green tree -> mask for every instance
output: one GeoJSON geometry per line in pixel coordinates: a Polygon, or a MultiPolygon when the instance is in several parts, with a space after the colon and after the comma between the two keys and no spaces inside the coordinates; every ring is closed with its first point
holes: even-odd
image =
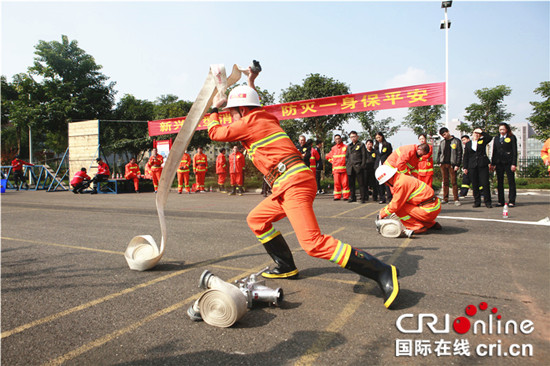
{"type": "Polygon", "coordinates": [[[506,105],[503,104],[504,97],[511,95],[511,88],[504,85],[500,85],[493,88],[483,88],[474,92],[480,102],[472,104],[465,108],[466,112],[465,119],[472,125],[468,126],[466,123],[461,123],[457,129],[463,132],[471,132],[476,128],[480,128],[495,136],[498,132],[498,123],[509,121],[514,114],[506,112],[506,105]]]}
{"type": "Polygon", "coordinates": [[[44,100],[40,106],[43,118],[40,122],[47,131],[45,144],[57,152],[63,151],[67,145],[67,124],[72,121],[95,119],[104,119],[109,115],[114,102],[114,82],[108,83],[109,78],[100,72],[103,66],[96,64],[94,58],[79,47],[77,40],[69,41],[68,36],[62,35],[61,42],[54,41],[46,42],[41,40],[36,46],[34,65],[29,68],[29,74],[38,76],[41,80],[40,87],[44,96],[44,100]]]}
{"type": "Polygon", "coordinates": [[[534,93],[538,94],[545,99],[541,102],[529,102],[533,107],[533,111],[531,115],[528,119],[532,124],[534,129],[537,133],[537,139],[544,141],[550,137],[550,81],[545,81],[540,83],[540,86],[534,90],[534,93]]]}
{"type": "Polygon", "coordinates": [[[119,155],[127,154],[127,158],[136,157],[139,163],[143,157],[143,153],[152,147],[152,140],[148,135],[148,126],[146,122],[153,119],[155,106],[154,103],[146,100],[139,100],[132,95],[126,94],[117,104],[112,113],[111,121],[102,120],[100,130],[101,136],[100,140],[103,148],[106,153],[113,152],[119,155]]]}
{"type": "Polygon", "coordinates": [[[404,121],[404,125],[410,127],[417,136],[424,133],[430,136],[438,135],[439,128],[443,126],[442,123],[438,122],[441,118],[443,111],[443,105],[434,105],[432,106],[424,106],[409,108],[409,112],[404,121]]]}
{"type": "MultiPolygon", "coordinates": [[[[332,78],[316,74],[310,74],[303,81],[302,85],[295,85],[291,84],[287,89],[282,90],[281,99],[282,104],[296,101],[314,99],[326,97],[350,94],[350,89],[345,83],[337,81],[332,78]]],[[[333,130],[342,130],[343,124],[352,117],[348,114],[338,114],[325,116],[313,117],[283,121],[282,126],[292,139],[296,139],[300,133],[311,134],[315,140],[331,141],[333,130]]]]}
{"type": "Polygon", "coordinates": [[[356,113],[355,115],[362,127],[364,131],[358,134],[361,140],[374,139],[377,132],[382,132],[386,138],[388,138],[397,133],[399,129],[399,126],[392,126],[395,120],[391,116],[380,120],[376,120],[375,118],[378,111],[369,111],[365,112],[356,113]]]}

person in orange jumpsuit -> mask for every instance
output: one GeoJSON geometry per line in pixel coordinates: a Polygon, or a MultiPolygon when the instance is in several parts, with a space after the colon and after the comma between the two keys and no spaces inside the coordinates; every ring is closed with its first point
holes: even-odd
{"type": "Polygon", "coordinates": [[[334,181],[334,200],[341,200],[343,196],[344,201],[348,201],[350,194],[350,190],[348,182],[348,178],[346,168],[346,163],[345,159],[347,147],[342,141],[341,135],[337,134],[334,136],[335,143],[330,152],[326,155],[326,159],[332,164],[332,170],[334,181]]]}
{"type": "Polygon", "coordinates": [[[218,176],[218,183],[219,191],[222,193],[227,193],[227,192],[224,185],[226,180],[227,174],[227,159],[225,155],[226,150],[227,149],[223,148],[218,151],[220,152],[216,160],[216,173],[218,176]]]}
{"type": "Polygon", "coordinates": [[[151,155],[147,164],[151,170],[151,172],[154,188],[156,194],[158,190],[158,186],[162,172],[163,167],[162,167],[164,160],[163,156],[157,153],[157,149],[153,147],[151,155]]]}
{"type": "Polygon", "coordinates": [[[178,190],[178,194],[182,194],[184,186],[187,193],[191,193],[190,182],[189,184],[190,179],[190,175],[191,157],[187,152],[184,152],[177,170],[178,190]]]}
{"type": "Polygon", "coordinates": [[[232,187],[232,191],[228,195],[234,195],[237,193],[242,196],[244,191],[242,187],[243,183],[243,172],[245,164],[245,159],[244,155],[240,152],[239,148],[236,144],[233,148],[233,152],[229,155],[230,175],[230,182],[232,187]]]}
{"type": "MultiPolygon", "coordinates": [[[[434,170],[433,169],[433,160],[432,156],[433,152],[432,146],[428,144],[429,152],[425,155],[420,157],[417,166],[416,170],[412,170],[412,175],[420,180],[424,182],[430,187],[432,187],[434,170]]],[[[418,138],[420,144],[427,144],[427,138],[425,134],[420,134],[418,138]]]]}
{"type": "Polygon", "coordinates": [[[214,98],[214,108],[208,124],[208,133],[211,140],[231,142],[241,141],[254,165],[266,178],[272,187],[272,195],[264,199],[248,214],[247,223],[253,232],[277,265],[275,268],[265,271],[262,275],[268,278],[296,278],[299,274],[293,259],[292,253],[281,233],[273,227],[273,223],[287,217],[292,225],[301,246],[308,255],[328,260],[354,272],[376,281],[383,292],[384,305],[388,308],[394,304],[399,293],[398,271],[395,266],[386,264],[364,251],[355,248],[331,236],[321,234],[313,208],[313,202],[316,196],[317,187],[314,174],[304,163],[300,153],[281,127],[277,118],[261,108],[258,94],[254,87],[254,80],[258,74],[249,68],[248,86],[238,86],[231,91],[228,98],[219,94],[214,98]],[[225,126],[219,122],[218,108],[222,107],[228,99],[226,109],[229,109],[233,123],[225,126]]]}
{"type": "Polygon", "coordinates": [[[404,226],[408,229],[413,230],[415,234],[423,233],[429,229],[440,230],[442,226],[435,221],[441,210],[441,202],[434,193],[434,190],[425,183],[411,176],[399,173],[396,168],[393,168],[386,165],[382,165],[375,172],[378,182],[390,187],[392,194],[392,199],[389,204],[380,210],[379,216],[381,219],[394,213],[399,217],[404,226]]]}
{"type": "MultiPolygon", "coordinates": [[[[23,171],[23,167],[26,166],[33,166],[35,165],[20,159],[20,155],[16,155],[14,160],[12,162],[12,171],[14,178],[14,183],[17,191],[19,191],[21,183],[24,181],[23,171]]],[[[27,182],[25,182],[27,191],[29,188],[29,186],[27,182]]]]}
{"type": "Polygon", "coordinates": [[[133,180],[135,192],[139,194],[139,179],[141,178],[141,174],[140,169],[137,163],[135,158],[131,158],[130,162],[129,163],[125,165],[125,176],[124,174],[125,179],[129,180],[133,180]]]}
{"type": "Polygon", "coordinates": [[[208,168],[207,157],[203,152],[203,149],[200,145],[197,149],[197,153],[193,157],[193,171],[196,177],[196,193],[205,193],[205,176],[208,168]]]}
{"type": "Polygon", "coordinates": [[[545,141],[542,149],[541,150],[541,158],[546,166],[548,167],[548,172],[550,176],[550,138],[545,141]]]}
{"type": "Polygon", "coordinates": [[[392,152],[388,157],[384,163],[384,164],[393,168],[396,168],[398,172],[404,174],[411,175],[413,171],[417,169],[418,162],[421,157],[429,153],[430,149],[428,144],[425,143],[420,145],[407,145],[399,147],[392,152]]]}

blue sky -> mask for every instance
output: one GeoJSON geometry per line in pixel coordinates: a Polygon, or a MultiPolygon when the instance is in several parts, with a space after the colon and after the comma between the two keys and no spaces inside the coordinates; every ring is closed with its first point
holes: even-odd
{"type": "MultiPolygon", "coordinates": [[[[1,7],[2,74],[11,79],[14,74],[26,71],[33,61],[34,46],[41,40],[60,41],[62,33],[73,39],[103,67],[103,73],[117,83],[118,98],[129,93],[141,99],[154,100],[164,94],[174,94],[185,100],[194,100],[212,63],[248,65],[252,59],[260,60],[264,70],[257,82],[260,87],[276,94],[291,84],[300,84],[309,73],[318,73],[346,83],[354,93],[408,85],[445,81],[445,32],[438,27],[445,14],[440,1],[372,2],[368,1],[326,2],[313,1],[243,2],[174,1],[164,2],[129,1],[115,2],[106,1],[86,2],[74,1],[48,2],[2,1],[1,7]]],[[[449,33],[449,117],[463,119],[465,107],[477,101],[474,90],[503,84],[512,88],[512,95],[504,99],[509,111],[515,114],[511,123],[524,122],[531,112],[529,102],[540,98],[532,92],[542,82],[550,79],[550,7],[548,1],[522,2],[497,1],[481,2],[455,0],[448,13],[452,24],[449,33]]],[[[380,112],[379,117],[393,116],[398,123],[408,112],[402,109],[380,112]]]]}

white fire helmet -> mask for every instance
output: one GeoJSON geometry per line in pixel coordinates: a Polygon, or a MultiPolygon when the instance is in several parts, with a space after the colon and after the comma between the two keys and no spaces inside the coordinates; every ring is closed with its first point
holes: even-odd
{"type": "Polygon", "coordinates": [[[384,164],[382,165],[376,169],[375,175],[380,185],[384,184],[386,182],[392,177],[394,176],[397,171],[397,169],[384,164]]]}
{"type": "Polygon", "coordinates": [[[224,109],[235,107],[246,106],[261,106],[258,93],[252,88],[248,86],[243,85],[235,88],[231,91],[228,97],[228,103],[224,109]]]}

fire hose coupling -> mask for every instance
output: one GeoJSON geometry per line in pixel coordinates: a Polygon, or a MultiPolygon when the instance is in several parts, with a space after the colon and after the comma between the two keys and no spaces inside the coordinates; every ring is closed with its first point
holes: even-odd
{"type": "Polygon", "coordinates": [[[207,324],[219,327],[228,327],[232,325],[241,318],[246,312],[247,308],[252,308],[255,303],[261,302],[279,306],[283,300],[283,292],[281,288],[273,289],[265,286],[265,280],[259,275],[269,268],[267,267],[259,272],[238,280],[233,284],[224,281],[207,270],[202,273],[199,280],[199,288],[206,290],[192,306],[188,309],[187,313],[191,320],[196,321],[204,320],[207,324]]]}

